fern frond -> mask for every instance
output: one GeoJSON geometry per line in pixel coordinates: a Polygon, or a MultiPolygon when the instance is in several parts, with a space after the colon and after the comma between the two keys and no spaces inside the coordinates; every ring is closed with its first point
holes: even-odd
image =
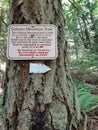
{"type": "Polygon", "coordinates": [[[79,90],[82,88],[84,88],[88,90],[95,89],[96,87],[96,85],[89,84],[85,83],[79,83],[79,85],[77,87],[78,91],[79,90]]]}
{"type": "Polygon", "coordinates": [[[90,94],[90,91],[86,89],[82,88],[83,89],[78,90],[78,96],[81,97],[82,95],[86,95],[90,94]]]}
{"type": "Polygon", "coordinates": [[[98,103],[98,96],[96,95],[91,95],[89,99],[88,97],[88,99],[84,101],[84,103],[82,107],[82,109],[86,110],[92,107],[93,106],[97,105],[98,103]]]}
{"type": "Polygon", "coordinates": [[[80,83],[78,86],[77,91],[78,89],[78,95],[79,99],[80,107],[82,110],[87,110],[93,106],[97,105],[98,103],[98,96],[90,93],[92,92],[89,90],[94,89],[97,87],[94,85],[84,83],[80,83]]]}

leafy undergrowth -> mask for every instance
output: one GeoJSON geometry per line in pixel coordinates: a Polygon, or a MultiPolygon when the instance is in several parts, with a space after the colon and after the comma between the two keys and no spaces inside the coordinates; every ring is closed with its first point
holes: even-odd
{"type": "Polygon", "coordinates": [[[96,106],[98,103],[98,95],[92,94],[91,93],[92,90],[97,88],[95,87],[97,86],[85,83],[80,83],[77,88],[78,92],[79,101],[81,109],[82,110],[87,110],[94,106],[96,106]]]}
{"type": "Polygon", "coordinates": [[[70,66],[71,74],[72,78],[75,83],[77,87],[78,92],[78,96],[81,109],[81,114],[82,112],[84,113],[83,116],[84,114],[82,121],[81,119],[82,123],[82,128],[84,125],[84,128],[82,129],[89,130],[93,130],[91,129],[97,130],[98,128],[98,55],[91,55],[93,56],[88,55],[88,59],[90,60],[84,60],[78,61],[74,60],[70,61],[70,64],[71,68],[70,66]]]}
{"type": "Polygon", "coordinates": [[[73,78],[74,79],[76,80],[74,81],[79,83],[80,82],[86,82],[84,81],[89,80],[89,77],[91,77],[91,81],[92,79],[91,83],[88,84],[97,84],[98,86],[98,80],[97,81],[96,78],[98,79],[98,58],[98,54],[89,52],[88,51],[85,55],[85,57],[83,58],[77,59],[79,60],[73,59],[69,60],[69,63],[71,71],[73,78]],[[93,78],[95,82],[95,79],[96,81],[97,83],[93,83],[93,79],[92,81],[93,78]]]}

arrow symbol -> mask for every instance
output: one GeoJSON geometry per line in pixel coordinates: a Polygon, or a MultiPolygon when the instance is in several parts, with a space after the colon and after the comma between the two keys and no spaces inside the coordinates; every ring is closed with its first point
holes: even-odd
{"type": "Polygon", "coordinates": [[[51,70],[52,69],[44,64],[38,63],[30,63],[29,72],[30,73],[45,73],[51,70]]]}

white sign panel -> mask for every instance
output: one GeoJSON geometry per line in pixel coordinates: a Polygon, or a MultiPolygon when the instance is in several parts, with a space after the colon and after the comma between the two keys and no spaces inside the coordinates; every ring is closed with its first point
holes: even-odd
{"type": "Polygon", "coordinates": [[[13,24],[9,26],[8,31],[8,38],[7,51],[7,55],[8,59],[13,60],[44,60],[55,59],[57,56],[57,27],[51,24],[47,25],[49,24],[13,24]]]}
{"type": "Polygon", "coordinates": [[[51,70],[51,68],[43,64],[39,63],[30,63],[29,73],[45,73],[51,70]]]}

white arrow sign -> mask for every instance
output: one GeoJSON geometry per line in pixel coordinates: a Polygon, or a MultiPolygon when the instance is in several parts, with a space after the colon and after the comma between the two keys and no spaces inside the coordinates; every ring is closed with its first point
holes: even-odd
{"type": "Polygon", "coordinates": [[[51,70],[51,68],[43,64],[39,63],[30,63],[29,73],[43,73],[47,72],[51,70]]]}

